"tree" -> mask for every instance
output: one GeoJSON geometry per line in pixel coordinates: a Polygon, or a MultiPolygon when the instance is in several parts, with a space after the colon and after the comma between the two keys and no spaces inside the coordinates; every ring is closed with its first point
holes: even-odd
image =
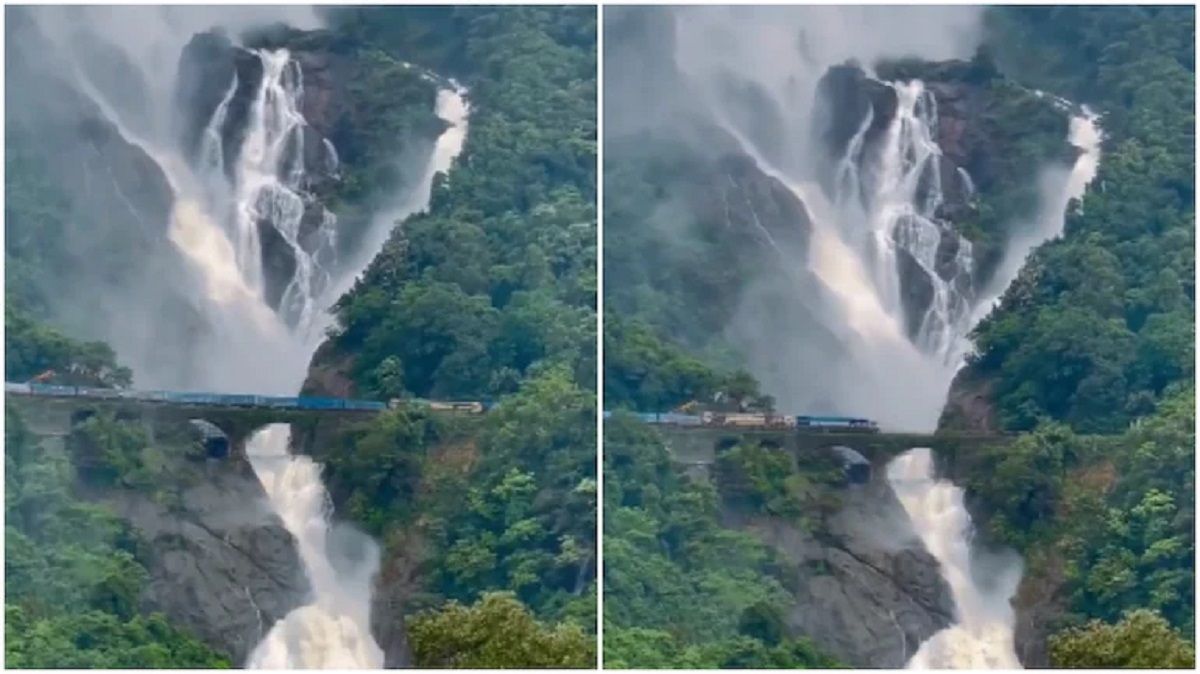
{"type": "Polygon", "coordinates": [[[1071,628],[1050,637],[1050,655],[1052,666],[1058,668],[1115,669],[1120,668],[1143,669],[1193,669],[1195,665],[1194,646],[1157,613],[1149,610],[1136,610],[1126,614],[1117,625],[1093,621],[1082,627],[1071,628]]]}
{"type": "Polygon", "coordinates": [[[409,632],[416,666],[424,668],[462,668],[485,669],[518,668],[594,668],[596,664],[595,641],[575,624],[561,624],[552,628],[535,620],[530,611],[510,593],[487,593],[471,607],[452,602],[439,610],[420,613],[409,621],[409,632]]]}

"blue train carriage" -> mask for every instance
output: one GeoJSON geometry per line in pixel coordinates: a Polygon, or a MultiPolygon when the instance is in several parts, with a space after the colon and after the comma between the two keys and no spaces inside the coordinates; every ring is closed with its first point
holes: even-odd
{"type": "Polygon", "coordinates": [[[321,410],[340,409],[344,409],[345,403],[342,399],[325,397],[301,397],[297,399],[297,407],[304,409],[321,410]]]}
{"type": "Polygon", "coordinates": [[[25,383],[5,382],[5,393],[11,395],[31,395],[33,392],[30,383],[25,383]]]}
{"type": "Polygon", "coordinates": [[[668,413],[662,413],[658,415],[658,423],[679,426],[699,426],[703,425],[703,418],[699,415],[670,412],[668,413]]]}
{"type": "Polygon", "coordinates": [[[796,427],[832,432],[841,431],[855,432],[878,433],[879,429],[877,423],[871,420],[864,418],[833,416],[796,416],[796,427]]]}
{"type": "Polygon", "coordinates": [[[294,408],[298,406],[298,397],[272,396],[254,396],[254,406],[278,409],[279,408],[294,408]]]}
{"type": "Polygon", "coordinates": [[[78,396],[78,392],[77,387],[60,385],[35,383],[31,383],[30,387],[33,394],[54,397],[74,397],[78,396]]]}
{"type": "Polygon", "coordinates": [[[255,397],[257,396],[244,394],[232,394],[221,396],[223,404],[242,407],[255,407],[255,397]]]}

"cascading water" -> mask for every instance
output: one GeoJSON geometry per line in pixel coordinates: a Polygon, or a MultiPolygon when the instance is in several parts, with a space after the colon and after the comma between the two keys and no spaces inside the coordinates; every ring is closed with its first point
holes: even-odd
{"type": "MultiPolygon", "coordinates": [[[[926,641],[908,663],[910,669],[952,668],[1020,668],[1014,647],[1012,598],[1021,579],[1020,560],[992,569],[992,587],[985,589],[972,572],[971,521],[963,502],[962,490],[948,481],[935,479],[933,458],[929,449],[915,448],[893,460],[888,466],[888,479],[926,548],[938,561],[956,604],[956,623],[926,641]]],[[[1079,199],[1098,169],[1101,138],[1096,115],[1086,108],[1071,120],[1069,141],[1082,152],[1069,173],[1042,180],[1042,206],[1033,226],[1013,239],[997,281],[1000,289],[977,309],[967,326],[972,325],[992,308],[1033,248],[1061,233],[1067,205],[1074,199],[1079,199]]]]}
{"type": "MultiPolygon", "coordinates": [[[[236,71],[229,89],[204,130],[199,161],[211,185],[225,175],[233,176],[233,214],[229,220],[236,258],[248,285],[261,294],[267,285],[263,267],[263,229],[269,227],[287,247],[295,266],[290,278],[283,281],[277,308],[291,326],[308,326],[318,308],[315,302],[329,282],[336,232],[336,217],[304,191],[310,178],[305,162],[306,122],[299,110],[303,92],[303,79],[299,64],[286,49],[254,51],[262,63],[262,78],[250,110],[249,125],[233,167],[228,166],[222,134],[230,101],[238,83],[236,71]],[[304,232],[306,219],[313,221],[311,232],[304,232]]],[[[320,147],[324,166],[337,165],[336,153],[326,138],[320,147]]],[[[216,190],[217,199],[225,196],[222,189],[216,190]]]]}
{"type": "MultiPolygon", "coordinates": [[[[262,429],[248,444],[247,453],[273,507],[297,541],[306,572],[312,584],[312,601],[279,621],[253,651],[247,664],[251,668],[382,668],[383,656],[370,631],[370,589],[378,566],[378,553],[373,543],[368,546],[364,559],[354,564],[333,564],[327,544],[330,528],[328,495],[321,480],[320,467],[307,457],[289,455],[290,429],[283,424],[262,429]]],[[[264,84],[263,105],[254,108],[266,117],[246,137],[251,150],[242,149],[243,166],[284,166],[290,184],[297,186],[304,176],[296,164],[265,162],[260,158],[276,153],[288,134],[303,142],[296,128],[305,123],[296,111],[297,97],[288,93],[301,91],[301,73],[297,65],[290,77],[285,54],[264,54],[264,61],[279,66],[276,84],[264,84]],[[288,129],[282,135],[270,129],[288,129]]],[[[439,91],[437,113],[451,126],[439,137],[423,177],[402,208],[389,214],[395,219],[376,223],[373,240],[381,240],[394,222],[426,207],[434,174],[448,169],[465,141],[467,110],[460,87],[439,91]]],[[[301,296],[305,309],[299,325],[291,333],[293,339],[300,342],[306,358],[294,364],[296,390],[304,374],[308,357],[324,333],[325,311],[320,312],[322,320],[314,322],[313,307],[327,308],[339,296],[330,292],[320,295],[317,286],[294,281],[288,290],[301,296]]],[[[256,179],[265,176],[258,199],[288,199],[288,187],[252,168],[238,174],[256,179]]],[[[239,189],[238,194],[248,194],[254,191],[239,189]]]]}
{"type": "Polygon", "coordinates": [[[970,242],[958,235],[948,223],[940,222],[935,216],[944,201],[941,180],[941,150],[936,141],[938,117],[936,97],[919,81],[884,83],[896,93],[896,112],[876,148],[866,147],[867,136],[876,112],[870,108],[837,164],[833,198],[838,233],[866,263],[882,306],[905,325],[910,311],[902,297],[905,287],[913,283],[912,275],[918,275],[930,287],[927,305],[920,308],[920,319],[910,331],[912,340],[921,350],[953,364],[965,353],[963,339],[974,296],[972,248],[970,242]],[[949,246],[955,253],[947,260],[943,253],[949,246]]]}
{"type": "Polygon", "coordinates": [[[269,669],[382,668],[383,653],[372,637],[370,629],[370,608],[371,586],[378,568],[378,551],[372,544],[357,564],[336,566],[330,557],[329,543],[331,506],[321,478],[321,467],[306,456],[291,456],[288,451],[290,428],[284,424],[276,424],[259,431],[248,444],[248,457],[274,508],[297,541],[299,553],[312,587],[313,600],[307,605],[294,610],[275,624],[250,655],[247,667],[269,669]]]}
{"type": "MultiPolygon", "coordinates": [[[[1014,224],[1006,255],[987,289],[975,288],[971,244],[936,216],[942,204],[942,152],[937,143],[937,100],[920,82],[884,83],[896,92],[896,111],[885,133],[872,144],[866,137],[875,117],[870,109],[833,167],[832,196],[815,181],[794,178],[765,159],[752,142],[713,105],[714,113],[725,129],[764,172],[788,187],[806,205],[812,228],[806,265],[840,306],[842,320],[856,338],[850,346],[861,375],[856,403],[891,427],[917,430],[934,428],[951,381],[971,347],[968,333],[994,306],[1033,248],[1061,233],[1068,202],[1081,196],[1097,171],[1101,139],[1096,116],[1086,109],[1071,119],[1069,139],[1082,152],[1069,172],[1048,169],[1040,182],[1040,208],[1031,225],[1014,224]],[[928,279],[931,293],[915,330],[906,328],[902,255],[928,279]]],[[[956,622],[923,643],[907,664],[911,668],[1017,668],[1010,601],[1022,576],[1020,558],[997,557],[984,584],[971,571],[980,553],[971,548],[972,528],[960,487],[936,478],[930,450],[917,448],[899,456],[888,467],[888,478],[924,547],[936,558],[955,602],[956,622]]],[[[976,188],[962,169],[957,172],[968,195],[976,188]]]]}
{"type": "Polygon", "coordinates": [[[919,538],[938,563],[955,602],[957,622],[923,642],[908,664],[909,669],[954,668],[985,669],[1016,669],[1021,667],[1015,653],[1013,634],[1013,612],[1008,600],[1015,592],[1021,576],[1020,562],[999,569],[990,588],[985,589],[973,578],[971,547],[972,525],[963,502],[963,491],[948,481],[935,479],[932,452],[926,448],[916,448],[894,459],[887,467],[887,479],[908,515],[919,538]]]}

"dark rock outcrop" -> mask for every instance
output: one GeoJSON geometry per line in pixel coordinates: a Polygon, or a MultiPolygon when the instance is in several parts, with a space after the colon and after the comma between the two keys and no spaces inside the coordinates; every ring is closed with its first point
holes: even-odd
{"type": "Polygon", "coordinates": [[[177,502],[170,508],[158,502],[149,494],[125,490],[103,496],[146,542],[145,562],[151,576],[142,598],[143,610],[159,611],[206,642],[229,654],[235,664],[242,664],[275,622],[303,604],[310,589],[293,539],[269,507],[260,484],[245,459],[208,460],[203,471],[188,471],[196,477],[195,483],[180,485],[177,502]]]}
{"type": "Polygon", "coordinates": [[[106,506],[127,523],[137,543],[135,557],[150,572],[139,599],[142,612],[162,612],[174,626],[181,627],[229,657],[239,667],[275,622],[306,602],[310,589],[294,540],[269,505],[266,494],[245,457],[210,458],[211,439],[222,433],[211,424],[186,422],[173,427],[131,408],[121,411],[123,420],[142,423],[155,459],[153,486],[128,487],[93,478],[97,448],[85,437],[72,434],[73,427],[91,416],[63,406],[32,400],[21,402],[21,414],[46,452],[66,452],[76,470],[78,497],[106,506]]]}
{"type": "MultiPolygon", "coordinates": [[[[842,65],[829,68],[818,82],[812,127],[812,131],[817,141],[816,145],[823,153],[822,162],[831,169],[847,154],[848,146],[870,116],[870,121],[865,134],[864,149],[874,146],[882,134],[886,132],[895,116],[899,101],[894,89],[886,83],[868,76],[857,63],[849,62],[842,65]]],[[[834,169],[820,172],[819,178],[826,192],[833,195],[836,191],[834,169]]]]}
{"type": "Polygon", "coordinates": [[[936,562],[912,532],[905,513],[886,482],[884,471],[876,467],[866,485],[852,485],[836,492],[842,507],[811,532],[778,518],[757,519],[742,525],[777,550],[797,569],[791,583],[796,601],[788,618],[788,626],[795,634],[809,637],[818,647],[854,668],[902,668],[924,640],[953,622],[953,599],[936,562]]]}

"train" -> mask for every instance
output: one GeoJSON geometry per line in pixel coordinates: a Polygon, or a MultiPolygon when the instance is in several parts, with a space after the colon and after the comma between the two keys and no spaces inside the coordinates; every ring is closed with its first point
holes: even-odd
{"type": "Polygon", "coordinates": [[[425,406],[432,410],[474,414],[482,414],[493,407],[493,403],[480,401],[436,401],[421,399],[393,399],[387,402],[366,400],[303,396],[298,397],[161,391],[143,391],[48,384],[35,382],[21,383],[5,382],[5,393],[9,395],[24,395],[50,397],[78,397],[187,405],[206,405],[259,408],[322,410],[379,411],[410,405],[425,406]]]}
{"type": "MultiPolygon", "coordinates": [[[[657,413],[633,413],[636,417],[645,423],[662,425],[704,427],[723,427],[755,429],[802,429],[831,432],[880,433],[878,423],[867,418],[835,416],[789,415],[766,413],[704,411],[698,414],[685,414],[673,412],[657,413]]],[[[614,412],[606,410],[603,414],[606,419],[611,417],[614,412]]]]}

